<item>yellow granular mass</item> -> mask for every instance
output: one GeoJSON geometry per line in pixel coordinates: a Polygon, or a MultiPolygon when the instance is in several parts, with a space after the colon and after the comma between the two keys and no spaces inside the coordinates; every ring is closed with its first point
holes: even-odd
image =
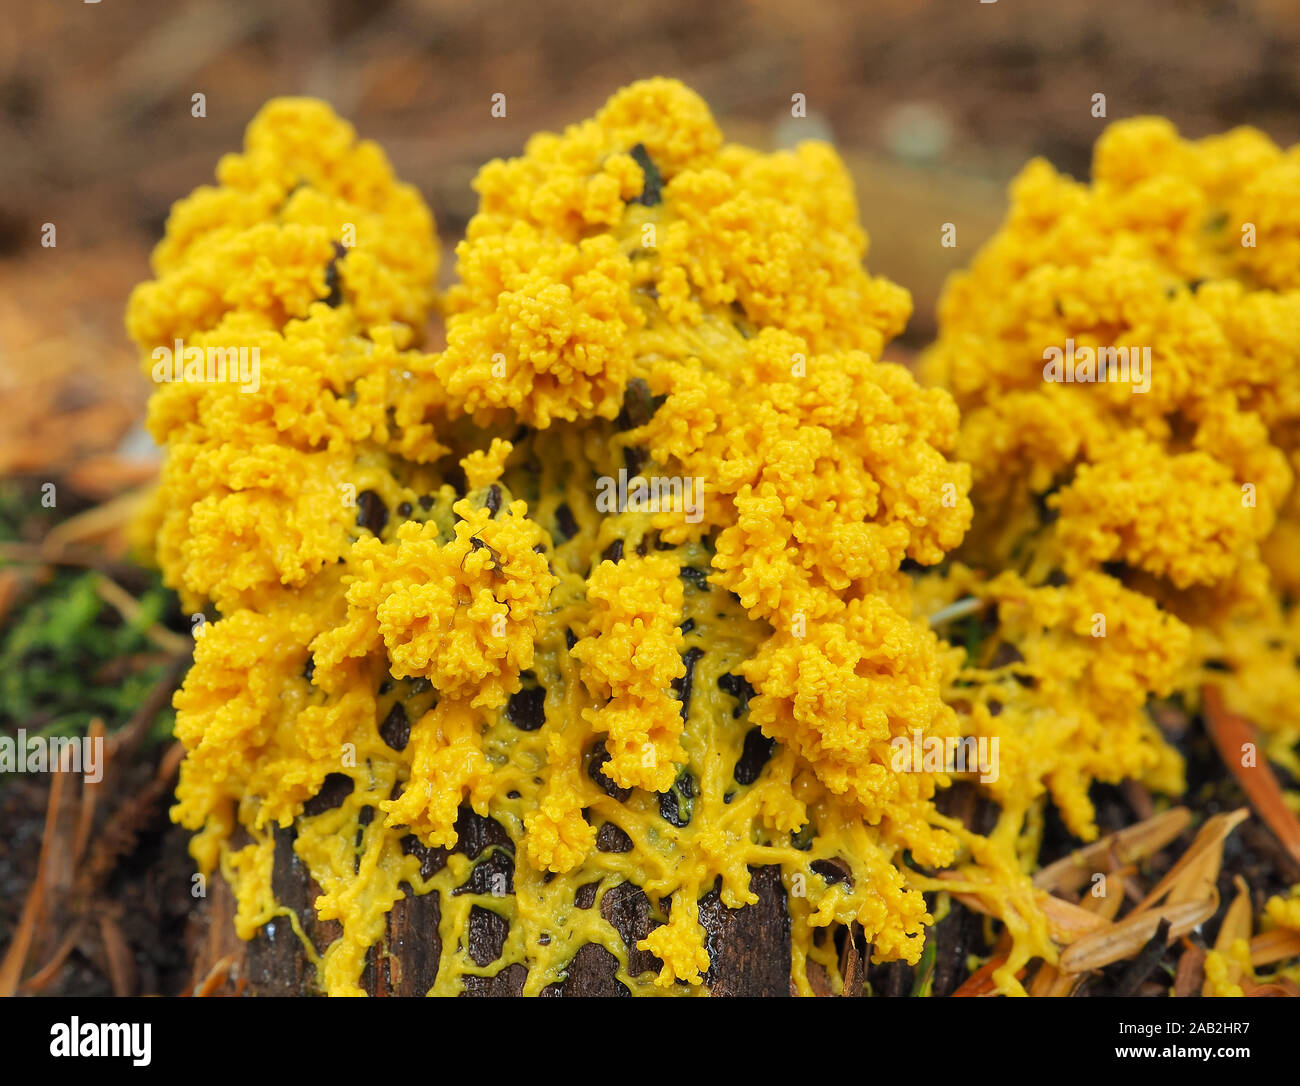
{"type": "Polygon", "coordinates": [[[814,356],[804,339],[773,329],[764,329],[747,342],[711,345],[706,349],[739,351],[746,360],[724,377],[691,360],[685,370],[662,365],[651,375],[651,389],[664,389],[670,410],[648,422],[644,432],[655,458],[699,479],[722,500],[706,503],[700,528],[693,528],[682,513],[663,513],[658,522],[670,539],[691,538],[717,526],[717,583],[736,593],[751,612],[767,619],[831,615],[846,606],[843,598],[876,591],[891,581],[904,557],[932,565],[961,540],[970,518],[968,467],[944,458],[955,437],[958,422],[950,397],[936,390],[921,391],[902,367],[874,362],[866,352],[850,350],[814,356]]]}
{"type": "Polygon", "coordinates": [[[681,652],[685,642],[680,627],[684,592],[677,563],[664,555],[631,556],[618,563],[602,561],[588,579],[587,599],[594,606],[584,634],[570,650],[581,666],[582,680],[599,705],[583,714],[596,729],[607,734],[606,749],[611,756],[603,771],[619,787],[639,787],[654,792],[669,791],[687,757],[679,742],[683,724],[679,701],[671,692],[671,684],[685,675],[681,652]]]}
{"type": "Polygon", "coordinates": [[[1300,233],[1300,147],[1284,152],[1258,131],[1243,129],[1197,141],[1183,140],[1167,121],[1144,117],[1111,125],[1096,144],[1091,182],[1076,182],[1036,159],[1013,182],[1007,220],[964,271],[952,277],[939,304],[940,336],[922,360],[923,377],[952,393],[962,414],[956,453],[972,466],[973,527],[957,555],[969,566],[926,588],[928,613],[940,613],[965,592],[981,600],[981,609],[944,626],[951,640],[967,642],[967,663],[949,696],[963,707],[963,730],[1001,735],[1012,772],[994,788],[1014,822],[1044,782],[1075,832],[1092,831],[1090,783],[1134,776],[1166,791],[1180,786],[1176,757],[1147,718],[1147,701],[1168,696],[1195,710],[1203,681],[1223,685],[1229,703],[1255,720],[1273,757],[1294,768],[1300,721],[1294,662],[1300,649],[1293,609],[1298,512],[1294,479],[1300,463],[1300,233]]]}
{"type": "Polygon", "coordinates": [[[934,615],[956,598],[977,600],[981,610],[967,622],[972,639],[949,693],[961,709],[964,733],[998,743],[998,778],[984,785],[1002,808],[1004,826],[1020,827],[1034,806],[1050,795],[1071,833],[1090,840],[1097,832],[1088,790],[1095,781],[1116,785],[1126,779],[1142,780],[1166,793],[1177,794],[1183,787],[1181,759],[1165,742],[1146,709],[1151,696],[1169,696],[1182,674],[1191,639],[1188,628],[1145,596],[1102,573],[1086,572],[1067,584],[1034,586],[1012,570],[987,579],[968,567],[955,563],[943,577],[923,577],[916,596],[919,608],[934,615]],[[983,614],[996,615],[996,626],[989,631],[981,625],[983,614]]]}
{"type": "MultiPolygon", "coordinates": [[[[1271,974],[1261,974],[1251,955],[1252,940],[1237,936],[1224,948],[1211,949],[1206,956],[1203,995],[1231,997],[1266,994],[1287,994],[1294,991],[1295,985],[1300,978],[1300,965],[1293,954],[1284,956],[1271,974]]],[[[1274,896],[1265,901],[1258,926],[1264,933],[1273,932],[1283,935],[1300,932],[1300,886],[1295,886],[1287,894],[1274,896]]]]}
{"type": "Polygon", "coordinates": [[[1205,974],[1205,994],[1214,997],[1244,997],[1244,991],[1240,982],[1244,977],[1253,980],[1248,943],[1243,939],[1237,939],[1225,950],[1212,949],[1207,953],[1204,966],[1205,974]]]}
{"type": "Polygon", "coordinates": [[[472,490],[487,487],[499,479],[504,469],[508,458],[514,447],[509,441],[494,437],[488,450],[475,450],[461,460],[460,465],[465,473],[468,487],[472,490]]]}
{"type": "Polygon", "coordinates": [[[497,708],[519,688],[519,673],[533,664],[532,622],[556,582],[544,559],[533,547],[542,543],[544,532],[525,516],[526,503],[514,502],[497,521],[486,507],[475,509],[464,499],[451,507],[458,518],[452,539],[443,544],[441,527],[435,522],[401,524],[391,544],[373,538],[357,541],[350,557],[360,572],[344,577],[349,614],[347,624],[321,634],[312,647],[317,667],[323,669],[319,684],[329,689],[329,676],[336,664],[385,649],[393,678],[426,678],[447,698],[465,698],[474,707],[497,708]]]}
{"type": "Polygon", "coordinates": [[[638,949],[650,951],[664,963],[655,984],[666,987],[679,979],[694,983],[700,983],[701,972],[709,967],[709,956],[703,945],[704,931],[698,920],[698,905],[692,898],[679,893],[673,896],[673,909],[666,924],[657,928],[637,944],[638,949]]]}
{"type": "Polygon", "coordinates": [[[596,829],[582,816],[582,795],[571,783],[556,778],[540,799],[539,806],[524,815],[524,827],[528,859],[536,869],[560,873],[568,872],[580,866],[590,854],[596,842],[596,829]]]}
{"type": "Polygon", "coordinates": [[[484,813],[494,790],[490,765],[479,743],[484,719],[464,700],[441,700],[412,726],[410,776],[405,789],[398,798],[382,800],[378,805],[386,814],[385,824],[392,828],[406,827],[418,835],[423,844],[433,846],[453,846],[459,837],[455,825],[460,807],[465,801],[480,814],[484,813]]]}
{"type": "Polygon", "coordinates": [[[955,737],[958,717],[940,696],[959,663],[917,610],[903,562],[939,563],[970,525],[969,469],[948,459],[959,432],[953,400],[878,357],[911,308],[905,291],[862,270],[866,245],[847,173],[832,149],[815,143],[771,155],[725,144],[703,101],[675,81],[653,80],[620,90],[592,120],[531,139],[522,157],[486,165],[446,306],[446,350],[419,349],[437,251],[428,214],[371,147],[316,102],[272,102],[250,127],[245,154],[222,161],[220,184],[181,202],[128,319],[147,365],[173,335],[197,346],[259,348],[259,380],[239,385],[181,380],[158,385],[149,422],[168,453],[151,525],[164,575],[193,608],[213,608],[176,707],[187,752],[173,817],[195,831],[194,856],[235,883],[242,936],[287,911],[271,893],[273,828],[293,826],[295,852],[322,891],[315,910],[342,933],[312,957],[327,992],[353,994],[394,903],[407,894],[438,894],[442,952],[432,993],[451,994],[519,963],[527,995],[563,980],[579,948],[592,943],[613,957],[618,982],[634,993],[704,992],[710,961],[699,904],[713,890],[727,909],[755,903],[754,869],[779,868],[791,925],[791,982],[806,994],[820,974],[840,988],[833,928],[859,923],[879,960],[920,958],[935,867],[955,865],[963,888],[1009,924],[1016,949],[997,979],[1005,992],[1030,956],[1055,957],[1033,891],[1010,846],[974,835],[933,806],[957,766],[898,767],[897,741],[955,737]],[[628,883],[647,896],[652,928],[629,945],[601,907],[608,893],[628,883]],[[472,954],[467,930],[476,909],[496,914],[510,930],[492,962],[472,954]],[[452,851],[474,818],[493,820],[510,841],[474,856],[452,851]],[[636,949],[660,964],[632,972],[636,949]]]}
{"type": "Polygon", "coordinates": [[[1289,895],[1277,895],[1269,899],[1265,904],[1264,916],[1273,927],[1300,932],[1300,886],[1291,887],[1289,895]]]}
{"type": "Polygon", "coordinates": [[[151,346],[215,327],[228,312],[254,316],[264,328],[278,329],[289,319],[306,317],[310,305],[336,291],[364,325],[396,321],[419,327],[431,303],[438,260],[431,216],[415,188],[397,182],[382,151],[373,142],[357,141],[353,129],[322,103],[305,99],[279,99],[267,105],[249,126],[244,153],[224,156],[217,169],[218,187],[202,187],[172,209],[166,236],[153,254],[154,281],[138,288],[131,300],[127,321],[136,340],[151,346]]]}
{"type": "MultiPolygon", "coordinates": [[[[357,497],[354,465],[362,448],[387,449],[401,389],[419,379],[428,359],[407,350],[428,315],[439,256],[430,213],[413,187],[396,182],[384,155],[318,101],[287,99],[272,102],[250,123],[244,154],[223,157],[216,187],[204,187],[176,205],[152,261],[157,278],[133,291],[127,314],[128,331],[146,353],[145,367],[157,384],[149,409],[149,430],[170,448],[159,507],[152,513],[164,576],[192,609],[210,599],[223,611],[257,599],[275,585],[300,586],[347,550],[349,521],[354,517],[340,497],[357,497]],[[250,380],[172,379],[190,352],[246,359],[250,380]]],[[[423,433],[421,455],[436,459],[444,450],[423,433]]]]}
{"type": "Polygon", "coordinates": [[[458,252],[463,283],[448,296],[452,311],[447,324],[447,349],[435,363],[435,372],[455,409],[474,416],[484,426],[512,411],[522,422],[544,428],[556,420],[570,421],[594,415],[611,418],[617,414],[628,370],[627,333],[643,319],[628,297],[629,269],[610,236],[595,236],[575,244],[543,237],[535,228],[518,223],[504,236],[490,236],[474,244],[474,227],[458,252]]]}

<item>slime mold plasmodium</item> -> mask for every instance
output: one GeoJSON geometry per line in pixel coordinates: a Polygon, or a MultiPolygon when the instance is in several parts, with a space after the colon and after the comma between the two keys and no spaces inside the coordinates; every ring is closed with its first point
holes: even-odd
{"type": "MultiPolygon", "coordinates": [[[[1214,948],[1207,953],[1202,994],[1208,996],[1244,996],[1248,984],[1252,994],[1280,994],[1289,990],[1276,985],[1278,981],[1294,983],[1300,973],[1300,965],[1281,966],[1273,975],[1259,975],[1258,955],[1253,960],[1249,937],[1251,906],[1249,888],[1239,884],[1237,898],[1226,914],[1214,948]],[[1232,929],[1225,933],[1226,925],[1232,925],[1232,929]]],[[[1265,901],[1261,913],[1262,939],[1274,939],[1300,933],[1300,886],[1295,886],[1287,894],[1274,896],[1265,901]]]]}
{"type": "Polygon", "coordinates": [[[925,379],[952,392],[963,414],[956,453],[973,467],[974,526],[942,576],[923,575],[918,595],[933,612],[968,594],[983,608],[950,637],[971,640],[968,663],[950,691],[967,733],[1000,737],[1004,771],[993,791],[1004,807],[997,835],[1036,834],[1044,792],[1050,794],[1073,833],[1096,834],[1088,786],[1134,778],[1170,795],[1183,791],[1181,762],[1148,713],[1153,702],[1169,697],[1195,711],[1202,683],[1221,686],[1230,705],[1257,724],[1268,756],[1295,775],[1300,768],[1300,614],[1297,610],[1300,498],[1293,484],[1300,458],[1300,147],[1282,150],[1253,128],[1189,142],[1164,119],[1141,118],[1112,124],[1096,144],[1091,183],[1076,182],[1036,159],[1014,181],[1008,218],[967,269],[951,278],[940,304],[940,336],[922,362],[925,379]],[[1066,348],[1092,362],[1063,381],[1051,365],[1066,348]]]}
{"type": "Polygon", "coordinates": [[[933,805],[947,773],[895,771],[892,740],[956,736],[958,716],[940,695],[960,660],[914,612],[907,562],[931,566],[959,543],[970,521],[969,468],[949,457],[959,430],[954,400],[878,357],[910,313],[905,291],[862,270],[866,244],[846,169],[827,145],[768,154],[725,143],[702,100],[675,81],[653,79],[619,91],[592,120],[530,139],[522,157],[489,163],[475,181],[481,204],[457,250],[457,281],[442,301],[446,349],[421,350],[438,252],[431,219],[415,192],[394,180],[382,155],[318,102],[274,101],[250,125],[245,153],[222,160],[218,185],[178,203],[154,260],[157,279],[134,294],[127,323],[145,355],[172,342],[260,348],[260,387],[180,382],[158,387],[149,420],[167,458],[150,526],[165,578],[193,609],[212,605],[176,708],[186,752],[173,817],[196,832],[192,852],[204,871],[219,867],[235,888],[242,937],[288,911],[272,894],[273,829],[294,826],[294,849],[322,890],[314,908],[342,932],[316,959],[327,992],[356,994],[368,949],[383,942],[386,915],[404,893],[439,895],[441,951],[433,994],[523,964],[528,995],[562,979],[578,948],[594,943],[616,958],[618,980],[634,993],[705,993],[710,960],[698,902],[717,887],[725,907],[753,904],[752,868],[779,867],[791,923],[791,983],[806,994],[815,968],[839,989],[835,927],[860,924],[878,959],[918,961],[937,867],[1009,925],[1015,948],[997,981],[1007,991],[1030,956],[1056,954],[1015,851],[975,835],[933,805]],[[468,809],[504,828],[507,877],[490,887],[456,846],[458,816],[468,809]],[[601,898],[628,883],[650,899],[652,928],[630,948],[601,912],[601,898]],[[509,925],[497,959],[477,962],[465,938],[472,909],[490,910],[509,925]],[[667,480],[682,501],[608,505],[611,480],[667,480]],[[631,951],[654,954],[657,970],[631,971],[631,951]]]}

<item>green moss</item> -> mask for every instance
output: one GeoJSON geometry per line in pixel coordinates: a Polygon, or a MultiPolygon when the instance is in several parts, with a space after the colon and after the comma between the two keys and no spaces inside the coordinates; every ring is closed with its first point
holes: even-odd
{"type": "MultiPolygon", "coordinates": [[[[13,735],[22,727],[30,735],[72,735],[84,733],[93,717],[101,717],[110,732],[125,724],[167,671],[166,653],[149,639],[145,631],[167,617],[178,618],[176,599],[152,572],[138,574],[144,590],[134,593],[141,609],[129,622],[99,596],[96,586],[99,573],[59,567],[47,581],[27,587],[0,627],[0,732],[13,735]]],[[[0,536],[9,540],[39,538],[64,510],[45,510],[20,486],[10,481],[0,488],[0,536]]],[[[154,744],[171,734],[175,712],[168,705],[154,723],[147,741],[154,744]]]]}

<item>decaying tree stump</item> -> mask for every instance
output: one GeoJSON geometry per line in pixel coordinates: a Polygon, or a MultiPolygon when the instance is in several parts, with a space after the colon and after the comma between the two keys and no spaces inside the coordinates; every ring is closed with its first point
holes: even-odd
{"type": "MultiPolygon", "coordinates": [[[[711,966],[704,981],[714,995],[775,996],[790,995],[791,933],[779,867],[754,868],[752,886],[759,903],[739,909],[724,908],[715,889],[700,901],[699,918],[707,933],[711,966]]],[[[210,887],[207,942],[198,955],[196,974],[200,977],[217,962],[231,962],[222,991],[250,995],[303,995],[317,993],[315,972],[297,935],[284,918],[267,924],[247,944],[234,935],[234,895],[218,875],[210,887]]],[[[424,996],[435,983],[441,950],[439,895],[416,895],[408,893],[388,915],[386,939],[369,953],[361,984],[368,994],[379,996],[424,996]]],[[[338,922],[317,920],[311,903],[320,892],[293,851],[293,830],[278,830],[273,885],[277,899],[295,912],[304,931],[321,950],[340,933],[338,922]]],[[[650,931],[650,903],[641,889],[626,883],[610,888],[601,901],[602,912],[628,945],[631,973],[659,970],[658,958],[634,945],[650,931]]],[[[564,982],[547,986],[543,996],[626,996],[629,989],[615,978],[617,959],[601,945],[587,944],[577,952],[564,982]]],[[[483,967],[498,958],[508,930],[506,921],[488,910],[473,909],[467,938],[471,956],[483,967]]],[[[495,822],[463,810],[457,825],[460,841],[457,850],[474,860],[492,845],[510,844],[504,830],[495,822]]],[[[466,977],[466,996],[519,996],[526,977],[526,967],[515,963],[490,978],[466,977]]],[[[499,871],[512,877],[510,855],[499,849],[475,868],[475,883],[499,871]]],[[[445,849],[422,849],[412,838],[408,846],[420,859],[427,876],[447,862],[445,849]]]]}

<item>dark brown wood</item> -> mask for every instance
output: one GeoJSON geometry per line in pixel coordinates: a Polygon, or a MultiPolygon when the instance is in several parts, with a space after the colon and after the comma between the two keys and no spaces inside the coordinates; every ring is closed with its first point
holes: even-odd
{"type": "MultiPolygon", "coordinates": [[[[790,994],[790,924],[778,867],[754,868],[752,886],[759,903],[739,909],[726,909],[716,888],[700,901],[700,920],[706,931],[711,962],[705,981],[713,994],[725,996],[784,996],[790,994]]],[[[196,974],[200,977],[223,957],[231,962],[223,992],[251,995],[303,995],[317,992],[314,972],[300,942],[285,917],[268,924],[247,944],[233,934],[233,895],[218,877],[208,905],[207,946],[196,974]]],[[[384,946],[372,948],[361,981],[368,994],[382,996],[424,996],[435,982],[442,947],[439,934],[440,904],[437,894],[407,895],[390,912],[384,946]]],[[[278,900],[294,911],[304,931],[322,948],[339,934],[338,923],[317,921],[311,903],[320,891],[292,850],[293,830],[277,830],[273,887],[278,900]]],[[[627,882],[610,888],[601,899],[601,911],[628,946],[632,973],[659,970],[658,958],[634,945],[651,931],[650,901],[641,889],[627,882]]],[[[601,945],[580,947],[563,982],[550,985],[541,993],[547,997],[619,997],[631,994],[616,976],[617,959],[601,945]]],[[[471,909],[468,939],[471,957],[482,966],[497,959],[509,929],[505,920],[486,909],[471,909]]],[[[509,843],[504,830],[496,823],[464,811],[458,825],[460,850],[473,860],[491,845],[509,843]]],[[[520,996],[528,973],[516,963],[490,978],[466,978],[465,996],[520,996]]],[[[512,890],[513,867],[507,853],[498,849],[476,867],[466,890],[484,891],[495,873],[506,875],[508,893],[512,890]]],[[[444,849],[425,849],[410,838],[405,847],[421,859],[423,873],[429,876],[447,863],[444,849]]],[[[595,886],[578,894],[593,906],[595,886]]]]}

